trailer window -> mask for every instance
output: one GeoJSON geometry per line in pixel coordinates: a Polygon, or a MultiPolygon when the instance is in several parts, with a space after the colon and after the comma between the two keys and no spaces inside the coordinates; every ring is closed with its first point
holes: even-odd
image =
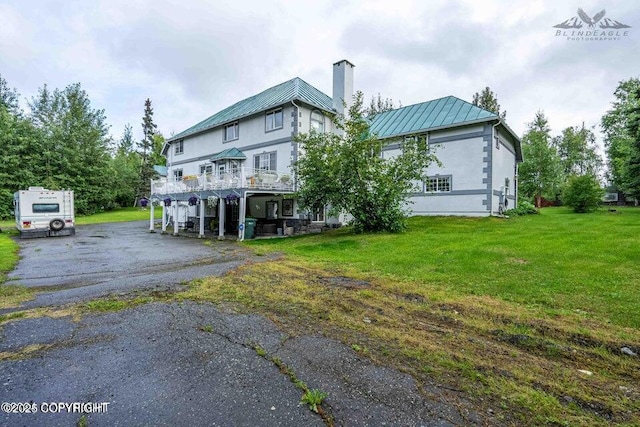
{"type": "Polygon", "coordinates": [[[34,203],[32,206],[32,212],[35,213],[56,213],[60,212],[59,204],[55,203],[34,203]]]}

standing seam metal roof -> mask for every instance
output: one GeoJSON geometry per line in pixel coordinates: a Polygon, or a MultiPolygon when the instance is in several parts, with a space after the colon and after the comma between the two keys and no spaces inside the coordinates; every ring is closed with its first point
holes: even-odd
{"type": "Polygon", "coordinates": [[[168,142],[222,125],[284,104],[291,101],[298,100],[326,111],[334,112],[332,98],[301,79],[297,77],[236,103],[222,110],[208,118],[168,139],[168,142]]]}
{"type": "Polygon", "coordinates": [[[431,129],[449,126],[455,126],[470,122],[475,122],[485,119],[499,119],[497,115],[453,96],[441,98],[380,113],[374,117],[370,129],[371,133],[375,133],[379,138],[385,138],[424,131],[431,129]]]}

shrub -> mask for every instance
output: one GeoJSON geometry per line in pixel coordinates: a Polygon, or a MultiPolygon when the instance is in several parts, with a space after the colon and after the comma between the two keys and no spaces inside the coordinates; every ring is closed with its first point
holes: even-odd
{"type": "Polygon", "coordinates": [[[604,191],[601,187],[596,177],[591,175],[575,176],[570,177],[562,192],[562,200],[564,204],[572,208],[576,213],[583,213],[595,210],[602,202],[602,198],[604,195],[604,191]]]}
{"type": "Polygon", "coordinates": [[[517,207],[506,211],[504,215],[511,216],[519,216],[533,214],[538,214],[539,212],[533,204],[527,201],[520,201],[517,207]]]}

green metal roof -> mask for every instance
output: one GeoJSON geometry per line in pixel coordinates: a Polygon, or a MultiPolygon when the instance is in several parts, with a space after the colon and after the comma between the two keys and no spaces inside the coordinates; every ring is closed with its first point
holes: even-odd
{"type": "Polygon", "coordinates": [[[456,126],[464,124],[493,119],[498,119],[497,115],[453,96],[441,98],[388,111],[376,115],[373,119],[370,129],[371,133],[375,133],[380,138],[386,138],[411,134],[437,128],[456,126]]]}
{"type": "Polygon", "coordinates": [[[238,102],[230,106],[167,140],[169,142],[231,122],[284,104],[288,102],[298,100],[323,110],[331,112],[335,111],[333,107],[333,99],[298,77],[295,78],[270,88],[258,94],[238,102]]]}
{"type": "Polygon", "coordinates": [[[246,160],[246,155],[241,151],[236,148],[229,148],[225,150],[212,156],[213,157],[209,160],[213,162],[219,160],[224,160],[228,159],[235,160],[246,160]]]}

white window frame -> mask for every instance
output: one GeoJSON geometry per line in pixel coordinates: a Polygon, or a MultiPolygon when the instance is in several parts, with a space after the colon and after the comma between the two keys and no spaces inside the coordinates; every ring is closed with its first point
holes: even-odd
{"type": "Polygon", "coordinates": [[[261,153],[254,155],[254,169],[257,170],[273,170],[273,171],[277,170],[277,154],[276,150],[271,152],[267,152],[261,153]],[[275,167],[271,169],[272,160],[272,156],[276,160],[272,162],[275,163],[275,167]]]}
{"type": "Polygon", "coordinates": [[[175,143],[174,150],[174,154],[176,155],[180,155],[184,153],[184,140],[181,139],[175,143]]]}
{"type": "Polygon", "coordinates": [[[429,176],[425,184],[426,188],[425,189],[427,193],[447,193],[451,192],[452,186],[452,175],[436,175],[434,176],[429,176]]]}
{"type": "Polygon", "coordinates": [[[283,129],[284,125],[284,112],[282,107],[266,112],[265,117],[265,132],[269,132],[281,129],[283,129]],[[277,126],[277,117],[278,112],[280,115],[280,126],[277,126]]]}
{"type": "Polygon", "coordinates": [[[223,128],[223,142],[227,142],[237,140],[239,139],[239,121],[237,121],[230,123],[226,124],[223,128]],[[228,137],[228,129],[233,129],[233,133],[232,137],[228,137]]]}
{"type": "Polygon", "coordinates": [[[217,167],[218,177],[222,179],[227,171],[226,163],[220,163],[222,164],[218,164],[217,167]]]}
{"type": "Polygon", "coordinates": [[[210,174],[213,172],[213,165],[211,164],[204,164],[200,165],[200,174],[205,174],[203,173],[210,174]]]}
{"type": "Polygon", "coordinates": [[[178,181],[183,179],[184,174],[183,173],[183,169],[181,168],[177,169],[173,169],[173,175],[174,181],[178,181]]]}
{"type": "Polygon", "coordinates": [[[322,206],[315,208],[312,209],[311,214],[311,221],[316,223],[320,223],[320,222],[324,223],[326,220],[326,207],[327,206],[323,205],[322,206]]]}
{"type": "Polygon", "coordinates": [[[325,131],[325,117],[323,113],[319,110],[313,110],[310,115],[310,130],[314,130],[319,133],[324,133],[325,131]],[[314,115],[318,116],[319,115],[320,117],[320,121],[316,118],[314,118],[314,115]],[[318,125],[318,127],[314,126],[314,123],[318,125]]]}

